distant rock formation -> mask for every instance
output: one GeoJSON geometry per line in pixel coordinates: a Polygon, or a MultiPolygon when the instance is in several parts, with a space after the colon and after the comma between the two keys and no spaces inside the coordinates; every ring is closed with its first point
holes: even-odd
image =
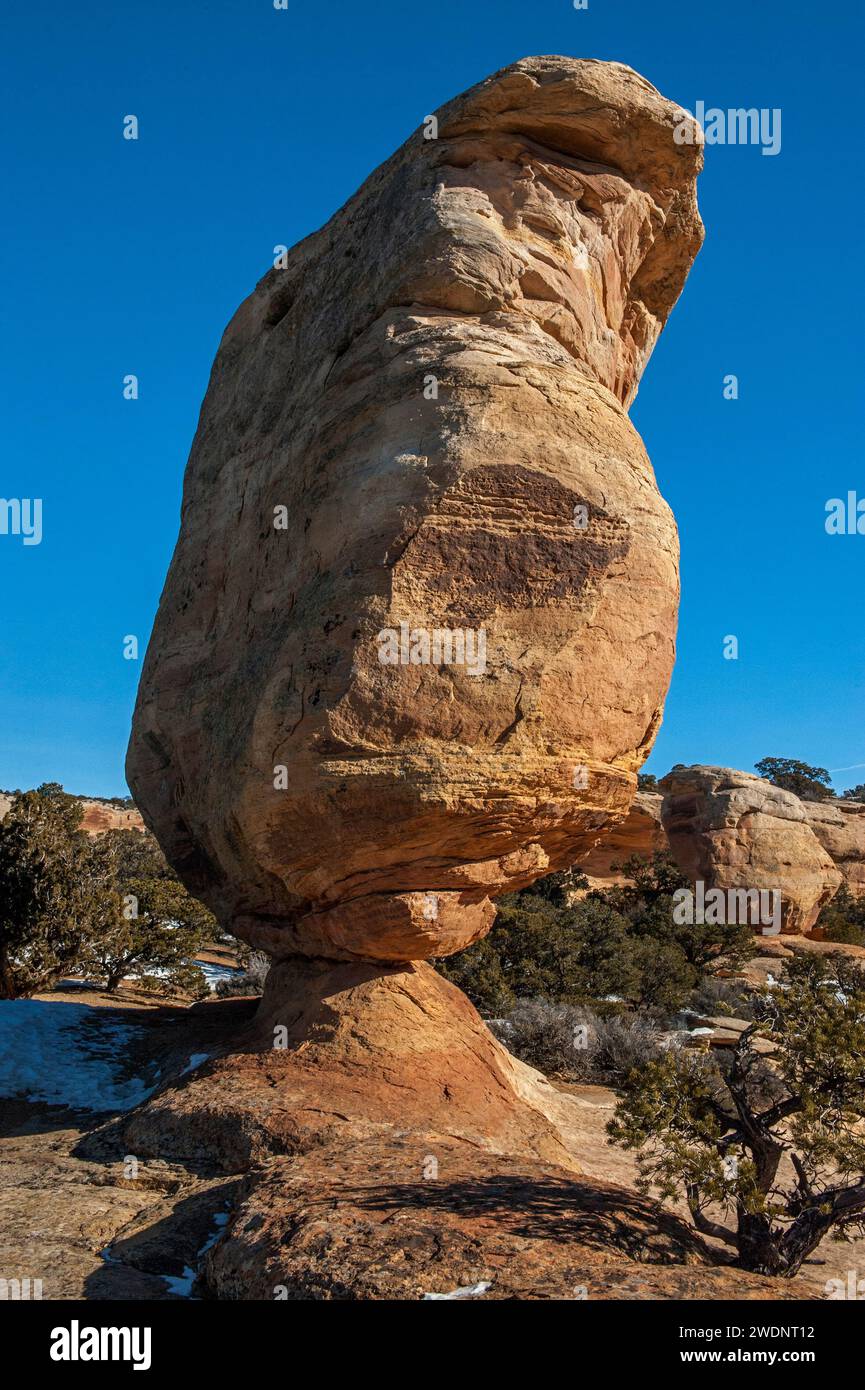
{"type": "Polygon", "coordinates": [[[814,831],[810,803],[803,803],[798,797],[754,775],[728,768],[697,765],[675,768],[658,783],[663,793],[662,819],[672,855],[693,883],[701,880],[706,888],[775,890],[781,894],[783,934],[806,934],[813,928],[821,909],[834,895],[842,881],[842,874],[814,831]]]}
{"type": "Polygon", "coordinates": [[[622,884],[626,879],[615,866],[620,866],[635,855],[649,860],[654,853],[668,849],[668,842],[661,820],[662,794],[639,790],[627,816],[602,837],[594,848],[574,867],[588,878],[591,889],[603,889],[622,884]]]}
{"type": "Polygon", "coordinates": [[[703,237],[694,195],[701,145],[675,144],[672,129],[685,115],[627,66],[546,56],[519,61],[446,105],[368,180],[324,228],[296,246],[240,307],[222,338],[186,472],[181,531],[144,664],[127,764],[133,795],[178,873],[230,929],[272,955],[405,961],[452,953],[483,935],[493,921],[491,898],[570,864],[629,809],[638,771],[654,740],[672,667],[678,593],[676,528],[626,408],[703,237]]]}
{"type": "MultiPolygon", "coordinates": [[[[135,807],[124,807],[108,801],[82,797],[77,799],[82,808],[83,814],[81,828],[89,835],[96,836],[110,830],[145,830],[144,822],[140,813],[135,807]]],[[[12,794],[0,792],[0,821],[4,818],[13,802],[12,794]]]]}
{"type": "Polygon", "coordinates": [[[815,836],[841,872],[848,888],[854,896],[865,896],[865,804],[848,800],[839,799],[816,802],[803,802],[803,807],[815,836]]]}

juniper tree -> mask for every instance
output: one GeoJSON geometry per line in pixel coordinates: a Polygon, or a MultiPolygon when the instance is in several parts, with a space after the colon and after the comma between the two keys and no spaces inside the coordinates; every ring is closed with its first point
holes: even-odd
{"type": "Polygon", "coordinates": [[[169,867],[154,837],[147,831],[114,830],[101,835],[93,851],[106,897],[106,911],[103,929],[90,942],[86,957],[87,969],[104,979],[107,990],[114,992],[125,977],[139,979],[149,988],[178,989],[197,996],[207,992],[203,974],[193,958],[216,933],[216,922],[208,910],[188,893],[169,867]]]}
{"type": "Polygon", "coordinates": [[[31,791],[17,793],[0,827],[0,998],[12,999],[50,988],[79,965],[89,939],[100,930],[106,904],[91,871],[91,844],[80,828],[82,813],[80,805],[53,782],[31,791]]]}
{"type": "Polygon", "coordinates": [[[667,1014],[680,1008],[707,968],[723,958],[736,961],[753,952],[753,934],[748,927],[730,924],[681,927],[673,921],[673,892],[687,881],[667,854],[656,854],[648,861],[635,855],[621,867],[632,882],[610,890],[589,892],[582,900],[572,901],[570,896],[588,882],[577,873],[551,875],[516,894],[502,896],[492,931],[484,940],[438,965],[439,970],[463,989],[482,1012],[495,1015],[506,1012],[518,998],[542,998],[562,1005],[602,1001],[605,1007],[633,1006],[667,1014]]]}
{"type": "Polygon", "coordinates": [[[834,795],[831,785],[831,777],[826,769],[809,765],[801,760],[776,757],[766,757],[755,763],[757,773],[777,787],[790,791],[802,799],[813,801],[831,799],[834,795]]]}
{"type": "Polygon", "coordinates": [[[638,1153],[641,1189],[672,1199],[684,1192],[696,1229],[733,1247],[742,1268],[772,1275],[793,1276],[828,1231],[841,1239],[865,1232],[865,971],[838,952],[829,957],[803,955],[788,962],[782,986],[763,995],[759,1018],[746,1029],[725,1063],[715,1055],[670,1052],[631,1073],[608,1131],[613,1141],[638,1153]],[[763,1057],[756,1044],[761,1036],[774,1044],[774,1051],[763,1057]]]}
{"type": "Polygon", "coordinates": [[[824,940],[861,946],[865,946],[865,898],[852,895],[846,883],[842,885],[835,896],[823,907],[816,923],[824,940]]]}

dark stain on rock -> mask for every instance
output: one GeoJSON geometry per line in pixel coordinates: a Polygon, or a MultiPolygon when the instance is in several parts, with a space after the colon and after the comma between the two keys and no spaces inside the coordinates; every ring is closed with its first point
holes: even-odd
{"type": "Polygon", "coordinates": [[[467,619],[479,619],[497,608],[518,609],[560,605],[581,609],[596,591],[601,578],[613,564],[624,560],[630,548],[629,526],[623,518],[612,516],[551,476],[516,465],[488,465],[465,474],[443,497],[437,512],[427,519],[407,546],[397,569],[406,569],[415,585],[420,580],[432,599],[431,608],[467,619]],[[580,529],[577,508],[585,508],[586,528],[580,529]],[[443,608],[435,603],[435,594],[449,597],[443,608]],[[458,576],[458,593],[454,595],[454,576],[458,576]]]}

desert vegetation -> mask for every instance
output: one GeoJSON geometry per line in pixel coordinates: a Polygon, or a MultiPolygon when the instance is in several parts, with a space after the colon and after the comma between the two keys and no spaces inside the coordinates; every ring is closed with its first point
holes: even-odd
{"type": "MultiPolygon", "coordinates": [[[[755,939],[747,926],[675,926],[672,895],[684,881],[669,855],[658,853],[651,860],[634,857],[620,867],[628,881],[620,887],[590,892],[575,872],[553,875],[502,901],[490,936],[439,968],[471,996],[500,1040],[518,1057],[561,1081],[613,1085],[620,1099],[608,1132],[614,1143],[637,1154],[641,1189],[670,1201],[684,1199],[696,1229],[733,1249],[738,1266],[765,1275],[793,1277],[828,1232],[843,1241],[865,1230],[865,969],[840,952],[795,955],[778,963],[778,979],[761,988],[741,970],[755,952],[755,939]],[[729,1048],[699,1047],[702,1029],[684,1026],[713,1019],[736,1025],[739,1039],[729,1048]]],[[[829,942],[865,944],[865,907],[844,886],[820,914],[821,936],[829,942]]]]}
{"type": "Polygon", "coordinates": [[[602,1016],[638,1010],[657,1023],[682,1009],[713,967],[742,965],[754,952],[753,934],[747,926],[736,924],[675,924],[673,912],[673,893],[688,882],[667,853],[658,852],[649,859],[633,856],[620,867],[627,880],[621,887],[586,892],[587,882],[573,871],[541,879],[529,888],[501,899],[494,927],[486,938],[457,956],[439,962],[439,968],[469,996],[484,1015],[496,1017],[511,1011],[520,999],[543,999],[551,1004],[590,1007],[602,1016]]]}
{"type": "Polygon", "coordinates": [[[828,957],[804,956],[787,961],[780,987],[761,993],[757,1015],[727,1058],[669,1050],[635,1068],[624,1081],[623,1098],[608,1130],[615,1142],[638,1153],[642,1188],[672,1200],[684,1192],[696,1228],[734,1248],[741,1267],[764,1274],[792,1276],[829,1231],[842,1240],[865,1231],[865,971],[839,953],[828,957]],[[773,1049],[767,1056],[756,1047],[760,1038],[773,1049]],[[783,1158],[789,1159],[788,1177],[782,1173],[783,1158]],[[710,1216],[709,1207],[721,1212],[720,1219],[710,1216]]]}
{"type": "Polygon", "coordinates": [[[80,803],[53,782],[31,791],[16,793],[0,828],[0,998],[22,998],[52,988],[69,976],[100,981],[107,990],[115,991],[124,978],[132,978],[149,990],[202,995],[208,991],[203,975],[193,958],[218,931],[212,915],[186,891],[166,862],[154,838],[147,831],[112,831],[93,839],[82,832],[80,803]]]}

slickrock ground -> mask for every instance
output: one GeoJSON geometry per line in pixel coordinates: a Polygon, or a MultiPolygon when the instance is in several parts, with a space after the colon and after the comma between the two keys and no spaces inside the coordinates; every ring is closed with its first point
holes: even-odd
{"type": "Polygon", "coordinates": [[[631,1191],[603,1182],[577,1179],[565,1172],[474,1152],[455,1142],[435,1144],[438,1177],[425,1179],[416,1141],[398,1139],[383,1146],[380,1141],[274,1161],[242,1200],[227,1235],[205,1258],[205,1279],[216,1297],[238,1299],[297,1298],[342,1299],[415,1299],[480,1286],[480,1297],[491,1299],[656,1299],[808,1297],[801,1290],[770,1288],[769,1281],[706,1265],[706,1253],[682,1221],[631,1191]]]}
{"type": "Polygon", "coordinates": [[[283,1127],[278,1086],[262,1086],[261,1131],[270,1133],[270,1149],[234,1142],[238,1100],[219,1086],[219,1062],[246,1027],[255,1040],[254,1000],[211,1002],[190,1008],[151,1004],[128,990],[119,999],[92,993],[94,1029],[121,1009],[141,1026],[141,1040],[124,1071],[209,1096],[210,1156],[177,1157],[169,1130],[161,1154],[148,1154],[131,1142],[146,1110],[102,1118],[13,1100],[0,1103],[0,1277],[43,1278],[43,1298],[154,1299],[200,1296],[233,1299],[282,1298],[413,1299],[488,1282],[483,1298],[776,1299],[823,1297],[825,1281],[861,1264],[861,1246],[821,1245],[825,1265],[810,1266],[792,1282],[769,1280],[720,1265],[678,1214],[633,1192],[633,1159],[608,1144],[604,1131],[615,1097],[603,1087],[560,1087],[562,1131],[581,1158],[582,1174],[527,1158],[515,1158],[446,1134],[390,1125],[345,1126],[328,1138],[329,1095],[320,1095],[320,1116],[310,1107],[293,1128],[283,1127]]]}
{"type": "Polygon", "coordinates": [[[781,893],[783,934],[805,934],[812,929],[823,905],[832,898],[842,881],[842,875],[814,832],[809,810],[799,798],[754,775],[727,768],[698,765],[673,769],[659,784],[663,792],[662,819],[673,857],[692,882],[702,880],[707,888],[775,889],[781,893]]]}
{"type": "Polygon", "coordinates": [[[128,759],[129,783],[145,818],[185,882],[236,932],[277,957],[299,953],[336,959],[411,960],[460,949],[490,928],[491,897],[571,862],[627,810],[657,728],[672,666],[678,589],[676,528],[625,409],[702,240],[694,187],[703,152],[672,137],[683,111],[619,63],[529,57],[481,83],[437,112],[437,139],[418,130],[325,226],[266,275],[229,324],[217,356],[185,477],[181,531],[144,665],[128,759]],[[484,634],[484,661],[423,653],[434,632],[484,634]],[[403,623],[420,635],[409,663],[382,661],[403,623]]]}
{"type": "MultiPolygon", "coordinates": [[[[123,1119],[19,1098],[0,1100],[0,1277],[41,1279],[43,1299],[162,1299],[187,1296],[192,1282],[183,1272],[196,1268],[202,1248],[220,1232],[238,1182],[221,1174],[155,1159],[131,1168],[132,1155],[122,1136],[123,1119]]],[[[222,1004],[211,1004],[205,1015],[182,1007],[155,1004],[140,991],[125,987],[117,997],[94,990],[59,991],[41,997],[55,1007],[86,1002],[92,1011],[91,1034],[95,1055],[104,1056],[99,1036],[115,1019],[132,1020],[141,1033],[131,1054],[117,1057],[117,1079],[140,1075],[151,1084],[160,1071],[177,1074],[189,1063],[190,1054],[204,1054],[225,1031],[222,1004]]],[[[89,1055],[86,1040],[81,1055],[89,1055]]]]}

